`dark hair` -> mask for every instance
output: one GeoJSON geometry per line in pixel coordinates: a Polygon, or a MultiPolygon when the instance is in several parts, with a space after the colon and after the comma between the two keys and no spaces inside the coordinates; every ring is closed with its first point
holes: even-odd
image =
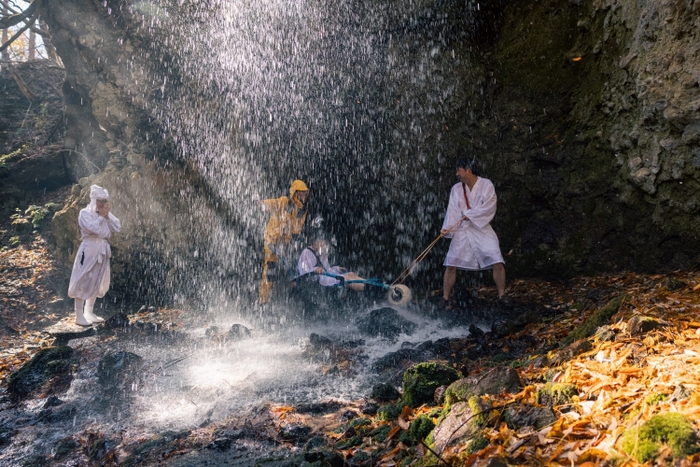
{"type": "Polygon", "coordinates": [[[456,164],[456,168],[463,168],[464,170],[471,169],[473,174],[479,176],[480,172],[478,166],[478,162],[475,156],[469,158],[461,158],[457,160],[456,164]]]}

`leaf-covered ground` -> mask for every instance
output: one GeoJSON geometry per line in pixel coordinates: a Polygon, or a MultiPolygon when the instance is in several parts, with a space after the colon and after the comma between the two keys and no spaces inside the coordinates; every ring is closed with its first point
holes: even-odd
{"type": "MultiPolygon", "coordinates": [[[[297,411],[295,407],[269,406],[263,417],[259,413],[256,428],[271,442],[289,446],[291,452],[303,450],[283,434],[286,426],[306,426],[349,465],[478,465],[487,459],[498,458],[505,465],[559,465],[563,466],[640,465],[638,458],[626,454],[622,446],[629,434],[657,415],[676,413],[685,415],[695,431],[700,414],[700,275],[697,271],[677,271],[665,274],[645,275],[626,272],[579,278],[559,283],[530,279],[509,283],[511,300],[520,304],[535,303],[549,311],[545,319],[529,323],[507,338],[527,342],[529,347],[509,361],[497,361],[491,356],[459,363],[464,349],[456,348],[453,363],[474,376],[488,371],[499,363],[518,369],[525,386],[517,393],[502,393],[481,398],[487,409],[479,437],[487,441],[477,448],[467,441],[439,452],[432,452],[429,444],[406,436],[418,416],[439,422],[442,406],[423,406],[413,410],[406,408],[396,420],[388,421],[361,413],[362,400],[345,404],[340,410],[324,414],[297,411]],[[550,382],[574,385],[576,394],[565,403],[552,407],[557,420],[544,427],[512,427],[505,419],[504,410],[515,405],[539,406],[538,390],[550,382]],[[620,302],[616,312],[588,331],[581,331],[583,323],[600,317],[600,310],[616,298],[620,302]],[[589,346],[569,337],[577,328],[589,346]],[[355,414],[360,423],[348,419],[348,409],[355,414]]],[[[38,233],[19,246],[8,246],[6,231],[0,255],[0,310],[2,318],[0,369],[3,392],[7,376],[29,360],[40,348],[52,345],[52,338],[41,330],[71,314],[68,306],[61,305],[66,278],[66,269],[52,258],[49,240],[38,233]]],[[[164,440],[143,451],[138,461],[144,465],[168,464],[189,451],[211,449],[223,430],[235,428],[242,421],[232,416],[169,441],[164,440]]],[[[676,441],[662,437],[652,461],[660,465],[696,465],[700,460],[692,440],[688,449],[681,454],[674,452],[676,441]]],[[[105,465],[119,464],[139,446],[137,439],[124,440],[116,450],[102,460],[105,465]]],[[[490,296],[495,292],[488,286],[476,291],[479,295],[490,296]]],[[[79,445],[88,443],[88,433],[76,440],[79,445]]],[[[159,310],[170,321],[173,310],[159,310]]]]}

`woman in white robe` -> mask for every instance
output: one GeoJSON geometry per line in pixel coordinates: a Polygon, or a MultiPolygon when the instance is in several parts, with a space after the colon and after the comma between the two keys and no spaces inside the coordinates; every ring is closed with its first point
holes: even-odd
{"type": "Polygon", "coordinates": [[[451,290],[456,280],[456,269],[476,271],[493,268],[499,299],[505,294],[505,269],[498,238],[490,223],[495,215],[497,207],[497,196],[492,182],[475,174],[475,159],[459,159],[456,174],[460,181],[452,187],[447,210],[440,234],[452,239],[444,264],[446,268],[443,287],[443,299],[449,302],[451,290]]]}
{"type": "MultiPolygon", "coordinates": [[[[300,255],[297,265],[297,270],[300,276],[314,272],[318,275],[311,280],[318,281],[320,285],[326,287],[338,284],[340,280],[322,274],[325,272],[344,277],[348,281],[364,279],[340,266],[330,266],[328,258],[329,245],[324,239],[316,239],[311,246],[304,249],[300,255]]],[[[364,290],[364,283],[352,283],[347,285],[352,289],[359,291],[364,290]]]]}
{"type": "Polygon", "coordinates": [[[110,267],[111,249],[107,240],[113,232],[119,232],[121,225],[119,219],[111,214],[108,198],[108,191],[97,185],[91,185],[90,190],[90,204],[80,211],[78,221],[82,240],[74,261],[68,292],[69,297],[74,298],[75,316],[75,323],[85,327],[105,320],[95,315],[93,311],[96,298],[103,298],[110,286],[110,267]]]}

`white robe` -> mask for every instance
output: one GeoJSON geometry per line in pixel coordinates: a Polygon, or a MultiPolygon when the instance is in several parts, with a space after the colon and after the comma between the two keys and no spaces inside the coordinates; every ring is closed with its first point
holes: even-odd
{"type": "MultiPolygon", "coordinates": [[[[297,269],[300,276],[310,273],[317,267],[318,261],[320,258],[322,266],[326,272],[338,275],[342,275],[340,266],[335,266],[331,267],[326,255],[319,255],[318,259],[312,250],[307,248],[302,251],[298,261],[297,269]]],[[[312,277],[312,280],[318,281],[323,286],[330,286],[338,284],[338,280],[328,276],[319,275],[312,277]]]]}
{"type": "Polygon", "coordinates": [[[110,213],[107,220],[100,216],[89,206],[80,211],[78,223],[80,228],[82,241],[76,255],[72,271],[68,292],[69,297],[85,300],[98,297],[103,297],[109,288],[110,282],[110,268],[111,248],[106,239],[114,232],[119,232],[121,225],[119,219],[110,213]]]}
{"type": "Polygon", "coordinates": [[[490,224],[496,212],[497,206],[497,198],[493,184],[490,180],[478,177],[472,191],[465,183],[464,188],[461,182],[454,185],[451,190],[448,206],[442,229],[454,228],[445,236],[452,239],[444,264],[466,270],[477,270],[490,269],[495,264],[504,262],[500,249],[498,238],[490,224]],[[464,194],[465,188],[471,209],[467,207],[464,194]],[[465,215],[469,220],[459,221],[465,215]]]}

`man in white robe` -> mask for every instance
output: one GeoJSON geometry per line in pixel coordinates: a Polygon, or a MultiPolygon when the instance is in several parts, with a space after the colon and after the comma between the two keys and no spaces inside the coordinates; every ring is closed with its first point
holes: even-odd
{"type": "Polygon", "coordinates": [[[441,235],[452,240],[444,264],[446,268],[443,281],[443,298],[448,307],[451,291],[456,281],[456,268],[472,271],[493,269],[493,277],[497,288],[499,300],[504,297],[506,280],[504,261],[500,249],[498,238],[490,224],[497,210],[497,198],[493,183],[488,179],[478,176],[475,158],[471,159],[463,158],[458,161],[456,174],[459,182],[452,187],[447,210],[441,231],[441,235]]]}
{"type": "Polygon", "coordinates": [[[97,185],[91,185],[90,190],[90,204],[80,211],[78,220],[82,241],[76,255],[71,275],[68,293],[69,297],[74,298],[75,316],[75,323],[85,327],[105,320],[95,315],[93,311],[96,299],[104,296],[109,288],[110,282],[110,267],[111,249],[107,240],[113,232],[120,232],[121,223],[110,211],[108,191],[97,185]]]}
{"type": "MultiPolygon", "coordinates": [[[[324,272],[342,276],[347,280],[363,280],[362,278],[344,268],[337,266],[330,266],[328,258],[329,245],[327,241],[323,239],[315,239],[311,246],[304,249],[300,255],[297,265],[297,270],[300,276],[314,272],[318,275],[311,279],[318,282],[323,287],[339,284],[339,280],[329,276],[323,275],[324,272]]],[[[365,284],[361,283],[352,283],[347,285],[353,290],[362,291],[365,284]]]]}

